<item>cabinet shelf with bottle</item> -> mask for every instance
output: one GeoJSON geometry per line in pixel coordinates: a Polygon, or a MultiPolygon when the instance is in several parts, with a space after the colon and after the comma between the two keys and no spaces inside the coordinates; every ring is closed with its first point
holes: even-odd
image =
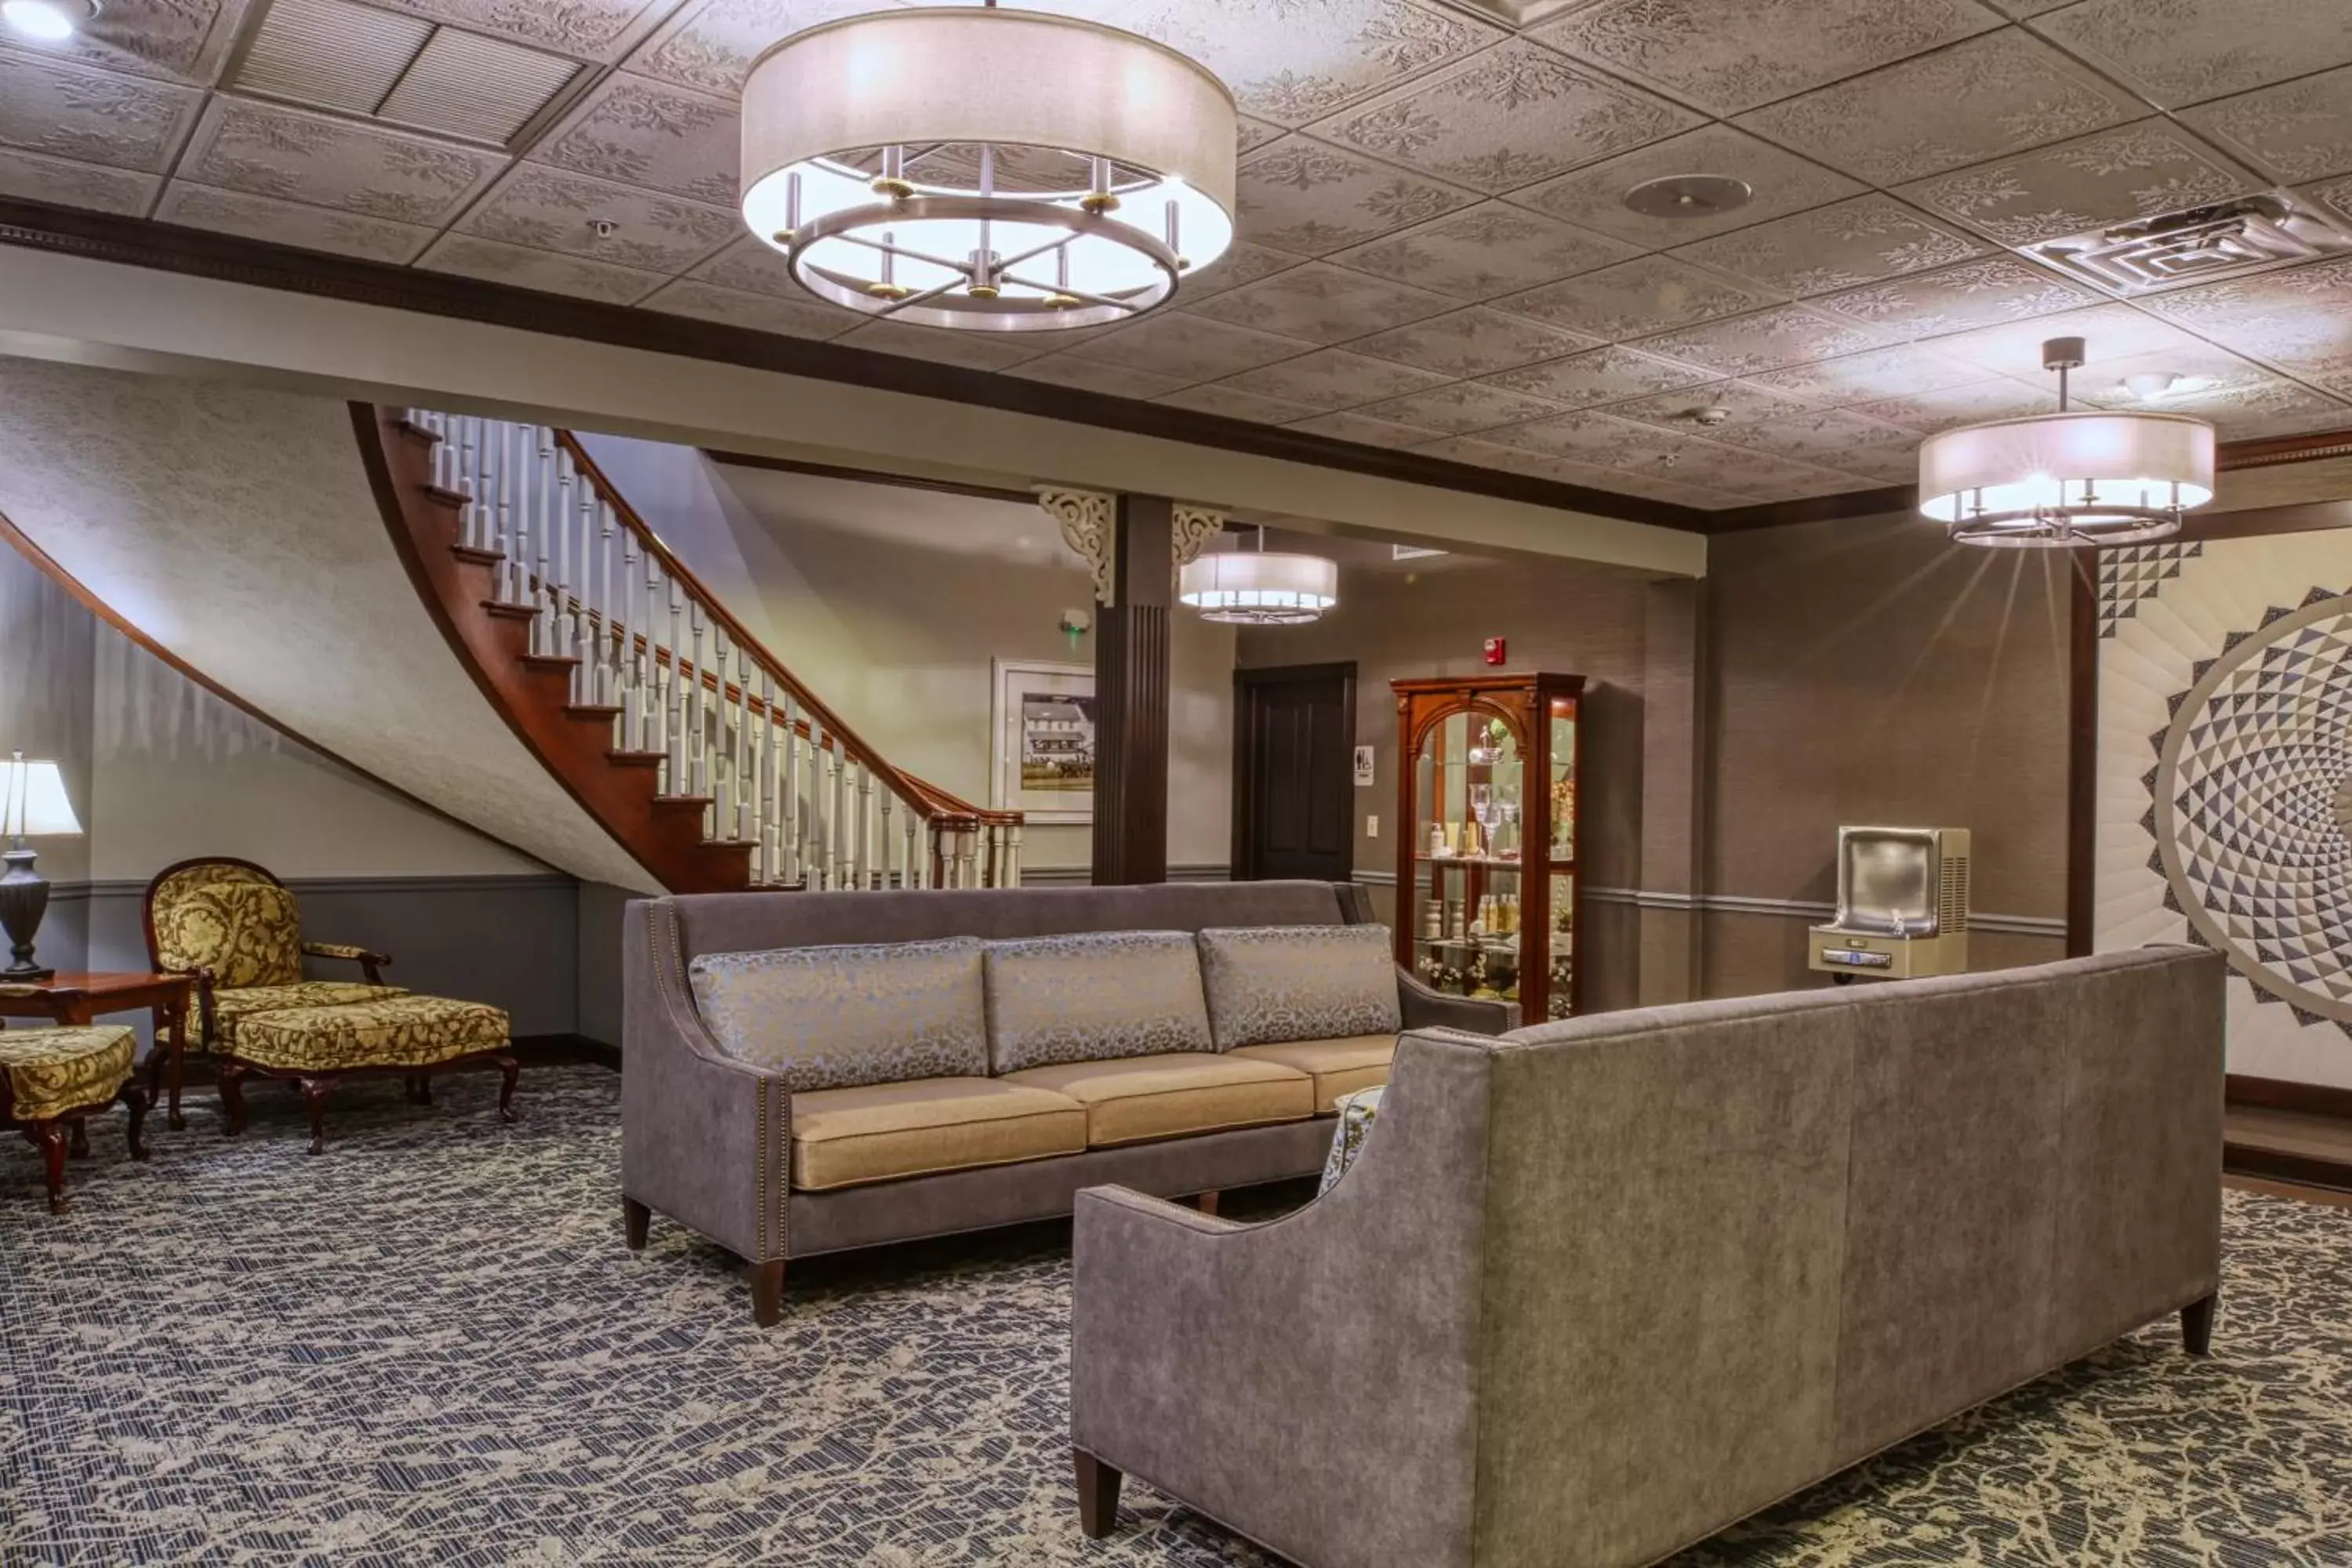
{"type": "Polygon", "coordinates": [[[1575,841],[1582,677],[1543,673],[1393,681],[1400,724],[1398,906],[1395,918],[1398,961],[1439,989],[1514,1002],[1526,1023],[1574,1016],[1580,994],[1573,936],[1580,921],[1575,841]]]}

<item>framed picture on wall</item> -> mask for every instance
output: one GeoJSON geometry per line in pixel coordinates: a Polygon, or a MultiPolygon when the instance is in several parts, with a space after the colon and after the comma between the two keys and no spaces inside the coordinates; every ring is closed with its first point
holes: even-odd
{"type": "Polygon", "coordinates": [[[1095,683],[1092,665],[997,659],[993,663],[995,691],[992,707],[991,806],[1021,811],[1032,824],[1087,824],[1092,820],[1095,759],[1095,683]]]}

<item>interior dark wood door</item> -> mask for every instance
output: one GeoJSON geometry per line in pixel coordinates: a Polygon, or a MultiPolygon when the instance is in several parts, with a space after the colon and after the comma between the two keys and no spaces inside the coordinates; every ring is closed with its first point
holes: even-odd
{"type": "Polygon", "coordinates": [[[1354,793],[1352,772],[1355,666],[1349,663],[1237,670],[1234,876],[1237,879],[1300,878],[1346,882],[1352,876],[1354,793]]]}

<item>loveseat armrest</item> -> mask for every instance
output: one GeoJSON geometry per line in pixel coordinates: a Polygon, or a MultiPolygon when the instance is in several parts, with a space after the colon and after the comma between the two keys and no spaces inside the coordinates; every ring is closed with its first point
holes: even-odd
{"type": "Polygon", "coordinates": [[[787,1230],[791,1131],[791,1097],[781,1078],[722,1053],[695,1007],[688,985],[673,903],[658,898],[631,903],[624,921],[623,1188],[625,1197],[677,1219],[755,1265],[789,1257],[787,1230]]]}
{"type": "Polygon", "coordinates": [[[356,945],[302,941],[299,951],[306,956],[355,962],[361,965],[366,983],[370,984],[382,984],[381,968],[393,963],[390,955],[356,945]]]}
{"type": "Polygon", "coordinates": [[[1484,1036],[1499,1036],[1514,1026],[1514,1006],[1506,1001],[1453,995],[1433,988],[1402,968],[1397,972],[1402,1028],[1406,1029],[1446,1027],[1484,1036]]]}

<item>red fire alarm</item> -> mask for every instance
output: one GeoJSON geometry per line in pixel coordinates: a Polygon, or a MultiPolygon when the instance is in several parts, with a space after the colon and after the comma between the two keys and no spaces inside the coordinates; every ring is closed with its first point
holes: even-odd
{"type": "Polygon", "coordinates": [[[1503,637],[1486,638],[1483,645],[1483,656],[1485,664],[1491,667],[1499,667],[1507,661],[1507,643],[1503,637]]]}

